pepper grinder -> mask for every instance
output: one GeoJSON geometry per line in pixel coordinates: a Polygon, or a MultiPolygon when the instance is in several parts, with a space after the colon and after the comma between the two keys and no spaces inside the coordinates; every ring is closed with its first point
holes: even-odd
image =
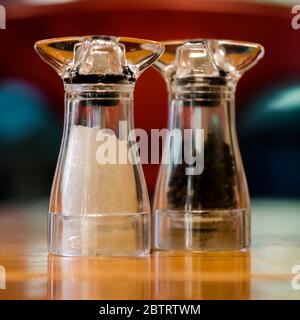
{"type": "Polygon", "coordinates": [[[250,245],[250,204],[247,184],[238,144],[235,121],[235,88],[240,77],[263,57],[264,49],[258,44],[235,41],[198,39],[194,40],[164,42],[166,52],[153,64],[166,80],[169,94],[169,135],[165,142],[163,156],[156,187],[154,202],[154,247],[159,250],[223,251],[244,249],[250,245]]]}

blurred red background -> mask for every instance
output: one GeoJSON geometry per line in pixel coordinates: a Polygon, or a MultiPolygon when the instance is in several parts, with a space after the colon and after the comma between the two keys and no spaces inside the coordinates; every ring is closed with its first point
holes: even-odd
{"type": "MultiPolygon", "coordinates": [[[[118,1],[86,1],[55,5],[39,5],[7,4],[7,29],[0,31],[1,44],[0,57],[0,80],[11,78],[24,79],[43,91],[61,123],[63,119],[63,85],[59,78],[35,53],[33,49],[34,42],[41,39],[56,37],[94,34],[103,35],[121,35],[157,40],[196,38],[221,38],[257,42],[265,46],[266,54],[264,59],[240,81],[237,94],[237,103],[239,108],[259,90],[263,90],[269,83],[279,81],[285,77],[300,78],[300,64],[299,60],[300,44],[300,31],[293,30],[291,26],[292,15],[290,6],[231,1],[202,1],[190,0],[140,1],[118,1]]],[[[135,93],[135,125],[141,129],[162,128],[167,125],[167,95],[164,81],[157,72],[151,69],[146,71],[137,83],[135,93]]],[[[157,170],[157,166],[147,164],[144,169],[150,193],[153,193],[157,170]]]]}

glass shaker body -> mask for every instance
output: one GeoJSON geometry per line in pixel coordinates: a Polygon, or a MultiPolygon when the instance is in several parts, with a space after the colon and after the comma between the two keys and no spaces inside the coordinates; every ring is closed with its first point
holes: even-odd
{"type": "Polygon", "coordinates": [[[139,157],[134,147],[133,98],[134,83],[141,71],[151,64],[162,52],[162,46],[150,41],[134,39],[98,36],[92,37],[45,40],[36,44],[36,49],[43,59],[55,68],[64,80],[65,94],[65,117],[64,130],[60,153],[51,192],[48,225],[48,244],[50,253],[67,256],[84,256],[91,255],[125,256],[149,254],[150,249],[150,208],[147,190],[139,157]]]}
{"type": "Polygon", "coordinates": [[[157,182],[154,203],[154,248],[162,250],[223,251],[247,248],[250,244],[250,203],[246,179],[240,154],[236,132],[234,99],[236,83],[243,72],[257,61],[262,55],[263,49],[259,45],[235,42],[212,40],[192,40],[178,43],[165,43],[166,50],[155,65],[166,78],[169,91],[169,137],[165,140],[164,153],[157,182]]]}

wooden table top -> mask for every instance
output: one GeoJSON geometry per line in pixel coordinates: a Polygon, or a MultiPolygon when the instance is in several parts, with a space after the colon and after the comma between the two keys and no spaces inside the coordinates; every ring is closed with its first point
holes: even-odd
{"type": "Polygon", "coordinates": [[[300,290],[294,290],[291,283],[293,278],[292,269],[294,265],[300,265],[300,202],[290,201],[255,201],[253,205],[252,246],[250,252],[220,253],[180,253],[154,252],[151,256],[142,258],[106,258],[94,257],[78,258],[47,256],[46,231],[47,203],[42,203],[22,209],[10,207],[0,209],[0,299],[300,299],[300,290]]]}

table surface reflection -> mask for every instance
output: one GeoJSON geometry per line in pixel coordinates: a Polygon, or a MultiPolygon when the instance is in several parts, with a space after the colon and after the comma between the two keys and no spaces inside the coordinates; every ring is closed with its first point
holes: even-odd
{"type": "Polygon", "coordinates": [[[300,299],[300,291],[292,288],[292,269],[294,265],[300,265],[300,202],[286,201],[255,201],[253,205],[252,244],[251,250],[246,252],[207,253],[153,252],[150,257],[130,258],[110,258],[90,257],[80,258],[48,256],[46,242],[46,220],[47,204],[42,203],[22,209],[10,207],[0,209],[0,299],[300,299]]]}

